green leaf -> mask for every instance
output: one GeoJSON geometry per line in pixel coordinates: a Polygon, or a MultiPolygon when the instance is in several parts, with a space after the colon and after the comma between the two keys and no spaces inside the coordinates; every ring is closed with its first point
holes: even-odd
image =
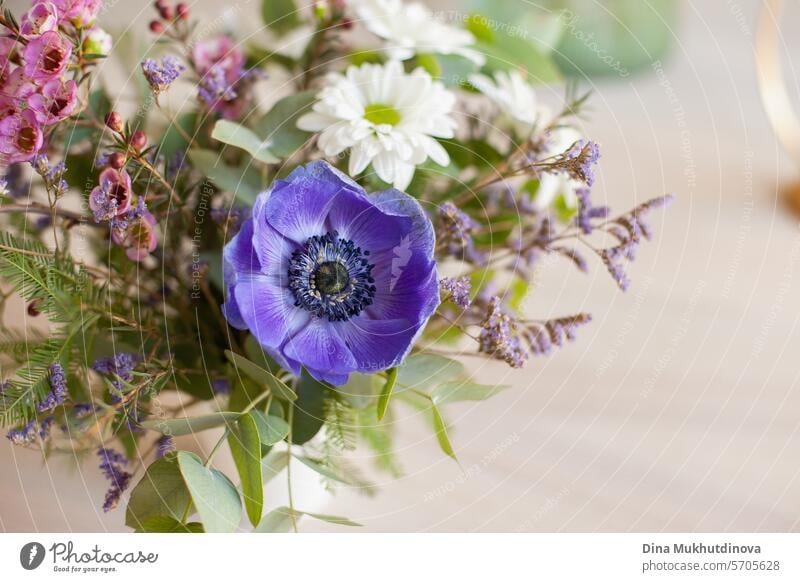
{"type": "Polygon", "coordinates": [[[325,416],[324,404],[327,393],[327,387],[322,383],[315,380],[304,369],[297,384],[298,400],[294,403],[295,407],[292,420],[292,442],[299,445],[311,440],[319,431],[323,425],[325,416]]]}
{"type": "Polygon", "coordinates": [[[352,373],[345,385],[337,387],[337,393],[343,397],[353,408],[361,409],[369,407],[375,403],[375,399],[385,385],[385,383],[377,374],[366,374],[352,373]]]}
{"type": "Polygon", "coordinates": [[[452,458],[457,461],[457,458],[447,433],[447,428],[439,410],[435,404],[432,404],[431,408],[432,414],[432,419],[438,442],[443,452],[452,458]]]}
{"type": "Polygon", "coordinates": [[[249,360],[243,356],[234,353],[229,350],[225,350],[226,358],[240,371],[260,385],[265,386],[269,389],[274,397],[287,401],[293,401],[297,400],[298,396],[293,390],[268,371],[249,360]]]}
{"type": "Polygon", "coordinates": [[[379,421],[384,418],[398,374],[398,368],[393,368],[387,371],[387,379],[379,396],[377,407],[377,416],[379,421]]]}
{"type": "Polygon", "coordinates": [[[282,441],[288,435],[289,429],[289,425],[282,418],[272,415],[268,415],[259,410],[251,410],[251,414],[256,424],[260,439],[261,444],[272,446],[282,441]]]}
{"type": "Polygon", "coordinates": [[[135,529],[136,533],[203,533],[204,531],[202,524],[195,522],[184,524],[172,517],[158,515],[160,516],[152,516],[144,520],[142,524],[135,529]]]}
{"type": "Polygon", "coordinates": [[[306,143],[311,134],[299,129],[296,124],[299,117],[310,110],[311,105],[316,101],[317,91],[305,91],[285,97],[276,102],[270,111],[257,121],[255,127],[255,132],[269,144],[269,151],[274,155],[280,158],[285,158],[291,156],[306,143]]]}
{"type": "Polygon", "coordinates": [[[298,460],[305,465],[322,476],[337,482],[349,485],[356,485],[355,481],[351,479],[346,475],[329,468],[317,461],[301,455],[292,455],[298,460]]]}
{"type": "Polygon", "coordinates": [[[178,115],[174,118],[163,131],[161,140],[158,146],[158,153],[169,160],[179,151],[185,151],[191,145],[184,136],[184,133],[196,138],[194,134],[198,116],[198,112],[189,112],[178,115]],[[178,129],[179,127],[183,132],[178,129]]]}
{"type": "Polygon", "coordinates": [[[241,201],[252,204],[261,189],[260,178],[250,164],[240,168],[235,168],[226,164],[218,153],[209,150],[199,149],[193,149],[188,152],[189,160],[196,169],[202,172],[220,189],[234,193],[241,201]]]}
{"type": "Polygon", "coordinates": [[[127,526],[137,529],[144,525],[148,518],[159,516],[166,516],[180,521],[191,503],[191,497],[177,462],[176,455],[170,454],[152,463],[131,493],[126,512],[125,522],[127,526]]]}
{"type": "Polygon", "coordinates": [[[362,525],[343,517],[293,510],[284,506],[276,509],[270,512],[265,516],[260,525],[255,531],[261,533],[285,533],[291,531],[292,527],[293,516],[295,521],[304,515],[318,520],[337,525],[356,527],[360,527],[362,525]]]}
{"type": "Polygon", "coordinates": [[[263,22],[280,36],[295,28],[302,23],[299,12],[295,4],[294,0],[262,0],[261,11],[263,22]]]}
{"type": "Polygon", "coordinates": [[[189,490],[194,504],[201,518],[205,531],[212,533],[230,533],[237,529],[241,520],[241,499],[235,487],[224,474],[216,470],[205,467],[198,456],[186,451],[178,451],[177,456],[180,471],[189,490]]]}
{"type": "Polygon", "coordinates": [[[231,452],[241,480],[243,497],[248,518],[254,527],[260,522],[263,510],[263,480],[261,464],[261,442],[256,421],[252,413],[246,413],[239,418],[236,429],[232,431],[228,439],[231,452]]]}
{"type": "Polygon", "coordinates": [[[447,403],[469,401],[480,401],[485,400],[495,395],[508,388],[508,385],[485,385],[474,383],[467,381],[457,381],[441,384],[434,388],[431,394],[431,397],[435,405],[439,406],[447,403]]]}
{"type": "Polygon", "coordinates": [[[141,422],[141,426],[146,429],[155,431],[172,436],[180,436],[199,432],[225,425],[231,424],[239,418],[240,414],[237,412],[230,412],[224,411],[201,416],[188,418],[168,419],[152,419],[141,422]]]}
{"type": "Polygon", "coordinates": [[[242,149],[251,155],[255,159],[267,163],[275,163],[280,160],[270,152],[270,142],[261,139],[250,129],[237,123],[224,119],[216,122],[212,132],[211,137],[223,143],[242,149]]]}
{"type": "Polygon", "coordinates": [[[426,391],[430,388],[446,382],[469,378],[469,376],[463,364],[455,360],[434,354],[423,354],[410,355],[398,369],[397,384],[403,387],[426,391]]]}

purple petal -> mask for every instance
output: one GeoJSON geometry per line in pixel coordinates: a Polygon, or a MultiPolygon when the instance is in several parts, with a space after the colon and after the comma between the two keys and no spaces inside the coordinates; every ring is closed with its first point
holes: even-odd
{"type": "Polygon", "coordinates": [[[377,290],[373,305],[366,310],[373,319],[406,319],[423,322],[427,320],[439,304],[438,280],[434,264],[426,256],[416,253],[407,259],[401,254],[396,254],[392,257],[380,257],[375,259],[375,267],[372,272],[377,290]]]}
{"type": "Polygon", "coordinates": [[[278,181],[265,202],[264,215],[265,219],[277,232],[299,244],[304,244],[310,236],[322,234],[328,213],[336,198],[344,190],[339,183],[326,182],[307,175],[292,182],[278,181]]]}
{"type": "Polygon", "coordinates": [[[336,204],[332,207],[328,216],[328,223],[331,229],[337,231],[342,238],[351,240],[358,246],[373,253],[402,245],[404,240],[409,240],[409,234],[412,228],[412,222],[410,218],[387,215],[365,198],[354,194],[339,196],[336,204]]]}
{"type": "Polygon", "coordinates": [[[235,299],[242,318],[261,345],[266,348],[277,348],[292,331],[299,328],[309,317],[308,313],[294,305],[294,297],[289,289],[274,285],[261,276],[240,276],[233,290],[235,299]]]}
{"type": "Polygon", "coordinates": [[[419,324],[405,319],[377,320],[371,320],[365,317],[360,317],[343,323],[337,330],[356,360],[359,372],[369,373],[395,366],[401,362],[411,347],[411,342],[419,329],[419,324]]]}
{"type": "Polygon", "coordinates": [[[391,215],[409,217],[413,222],[413,227],[411,233],[411,245],[428,257],[433,257],[435,245],[435,236],[432,224],[425,211],[416,199],[396,189],[390,189],[377,193],[370,197],[371,201],[384,212],[391,215]]]}
{"type": "Polygon", "coordinates": [[[338,334],[334,323],[318,318],[313,318],[309,324],[288,341],[283,350],[287,357],[301,362],[310,369],[332,374],[347,374],[355,369],[357,364],[352,354],[338,334]]]}

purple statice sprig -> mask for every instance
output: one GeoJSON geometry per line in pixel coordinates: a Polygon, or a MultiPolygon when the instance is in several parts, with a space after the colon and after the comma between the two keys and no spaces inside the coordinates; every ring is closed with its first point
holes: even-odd
{"type": "Polygon", "coordinates": [[[104,476],[110,481],[110,486],[105,496],[103,507],[105,513],[115,508],[119,502],[122,494],[129,486],[132,478],[132,474],[123,468],[129,463],[123,455],[111,449],[100,447],[97,452],[100,459],[99,467],[104,476]]]}
{"type": "Polygon", "coordinates": [[[444,299],[448,299],[463,310],[469,309],[471,301],[470,297],[471,287],[471,281],[469,277],[461,277],[455,278],[449,277],[440,278],[440,290],[444,299]]]}
{"type": "Polygon", "coordinates": [[[604,230],[616,240],[615,245],[597,251],[608,271],[621,290],[626,291],[630,284],[630,280],[625,269],[624,262],[634,261],[638,247],[642,240],[648,240],[652,238],[652,229],[648,221],[649,214],[656,209],[662,208],[671,203],[673,198],[670,194],[649,200],[630,211],[608,222],[605,226],[604,230]]]}
{"type": "Polygon", "coordinates": [[[32,444],[36,441],[37,436],[39,432],[39,426],[35,419],[34,419],[21,426],[21,427],[9,430],[6,436],[13,444],[22,446],[32,444]]]}
{"type": "Polygon", "coordinates": [[[578,188],[575,192],[578,199],[578,211],[574,219],[575,224],[584,234],[589,235],[593,233],[595,222],[606,219],[610,213],[610,208],[607,206],[594,206],[591,199],[591,191],[587,188],[578,188]]]}
{"type": "Polygon", "coordinates": [[[595,180],[594,167],[600,159],[600,150],[598,144],[590,140],[582,139],[575,142],[565,151],[545,160],[537,161],[529,161],[530,167],[537,171],[554,174],[565,173],[571,178],[584,183],[588,186],[592,186],[595,180]]]}
{"type": "Polygon", "coordinates": [[[528,354],[523,345],[518,334],[518,322],[503,309],[501,298],[495,296],[490,301],[484,318],[480,325],[481,329],[479,337],[479,351],[493,358],[504,361],[513,368],[523,368],[527,361],[528,354]]]}
{"type": "Polygon", "coordinates": [[[63,177],[66,172],[66,166],[64,161],[51,165],[47,156],[43,154],[34,156],[30,161],[30,164],[43,180],[47,191],[52,193],[56,198],[60,198],[66,193],[69,188],[67,181],[63,177]]]}
{"type": "Polygon", "coordinates": [[[537,355],[548,355],[554,347],[563,347],[566,341],[574,341],[578,329],[591,321],[591,314],[581,313],[576,315],[541,321],[525,321],[520,323],[524,330],[522,334],[532,354],[537,355]]]}
{"type": "Polygon", "coordinates": [[[186,69],[185,65],[177,58],[171,55],[167,55],[159,61],[154,59],[145,59],[141,64],[142,71],[152,91],[157,95],[165,91],[186,69]]]}
{"type": "Polygon", "coordinates": [[[486,257],[476,249],[473,236],[478,226],[470,216],[456,207],[453,203],[448,201],[440,206],[438,216],[439,227],[437,231],[438,239],[438,246],[451,255],[460,257],[472,263],[480,265],[485,263],[486,257]]]}
{"type": "Polygon", "coordinates": [[[55,363],[50,366],[49,373],[50,373],[49,380],[51,389],[39,403],[37,409],[39,413],[50,411],[65,402],[68,396],[68,392],[66,376],[63,367],[60,363],[55,363]]]}
{"type": "Polygon", "coordinates": [[[111,382],[115,389],[121,392],[125,389],[123,382],[130,382],[133,377],[133,370],[139,361],[139,357],[135,354],[124,352],[119,352],[112,356],[96,359],[92,367],[96,372],[111,377],[111,382]]]}
{"type": "Polygon", "coordinates": [[[169,435],[162,435],[156,442],[156,453],[155,455],[157,459],[163,458],[165,456],[176,449],[174,442],[173,437],[169,435]]]}
{"type": "Polygon", "coordinates": [[[201,100],[210,108],[212,108],[221,102],[229,102],[235,100],[238,95],[234,85],[227,81],[225,69],[220,66],[213,66],[203,77],[198,86],[198,94],[201,100]]]}

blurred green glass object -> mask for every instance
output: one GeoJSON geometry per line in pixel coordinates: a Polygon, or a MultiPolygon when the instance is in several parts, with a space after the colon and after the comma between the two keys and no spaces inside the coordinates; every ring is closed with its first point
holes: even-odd
{"type": "Polygon", "coordinates": [[[558,31],[556,44],[550,56],[565,74],[581,76],[597,76],[604,75],[625,77],[661,58],[666,54],[674,37],[680,4],[679,0],[504,0],[465,0],[469,8],[502,22],[513,23],[526,29],[533,40],[554,36],[554,29],[558,31]]]}

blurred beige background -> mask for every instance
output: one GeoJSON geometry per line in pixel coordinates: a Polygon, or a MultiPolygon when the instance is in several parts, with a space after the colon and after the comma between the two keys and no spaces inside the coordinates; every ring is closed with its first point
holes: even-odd
{"type": "MultiPolygon", "coordinates": [[[[364,524],[366,531],[791,531],[800,530],[800,463],[800,403],[798,353],[800,346],[800,222],[783,208],[777,190],[797,179],[797,166],[778,149],[760,104],[755,79],[752,46],[757,0],[714,2],[685,1],[670,57],[643,74],[597,81],[586,133],[602,145],[603,156],[597,190],[619,210],[665,191],[677,194],[677,204],[656,218],[658,237],[642,249],[628,294],[618,293],[600,264],[587,279],[558,264],[547,267],[525,307],[536,316],[590,311],[596,319],[575,344],[551,357],[531,361],[526,370],[511,372],[501,365],[485,364],[475,371],[480,377],[514,384],[514,389],[479,405],[454,405],[448,410],[461,467],[441,454],[429,428],[410,411],[398,416],[398,453],[407,476],[394,481],[379,479],[380,492],[371,499],[347,490],[308,501],[320,512],[346,516],[364,524]]],[[[44,466],[38,453],[12,447],[3,439],[0,445],[0,531],[122,530],[123,511],[103,515],[100,509],[105,486],[92,461],[79,470],[66,459],[53,459],[44,466]]],[[[142,3],[110,1],[105,24],[131,22],[143,34],[151,11],[142,3]]],[[[232,13],[249,31],[258,2],[231,3],[232,13]]],[[[217,17],[219,2],[193,2],[193,10],[217,17]]],[[[800,36],[791,32],[785,37],[787,53],[800,54],[800,36]]],[[[304,531],[343,529],[308,521],[301,526],[304,531]]],[[[559,97],[561,88],[542,88],[544,99],[559,97]]]]}

